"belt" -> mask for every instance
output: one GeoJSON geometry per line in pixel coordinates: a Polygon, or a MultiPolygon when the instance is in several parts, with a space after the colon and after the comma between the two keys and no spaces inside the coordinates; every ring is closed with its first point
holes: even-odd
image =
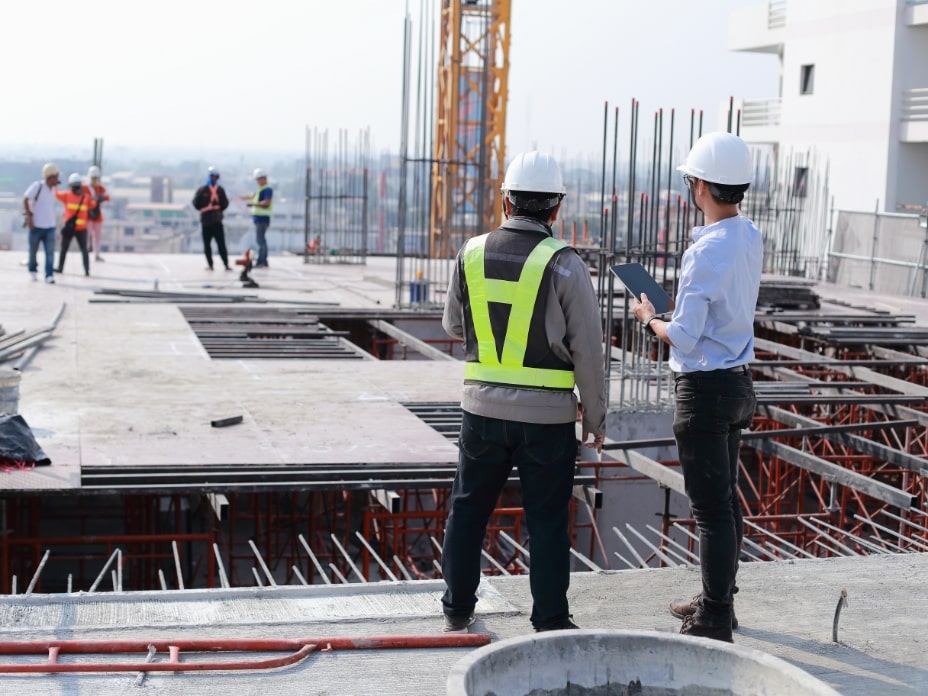
{"type": "Polygon", "coordinates": [[[675,377],[682,376],[689,376],[710,375],[716,373],[725,373],[748,374],[750,373],[749,365],[744,364],[735,367],[727,368],[723,368],[707,371],[697,371],[684,373],[678,372],[673,373],[675,377]]]}

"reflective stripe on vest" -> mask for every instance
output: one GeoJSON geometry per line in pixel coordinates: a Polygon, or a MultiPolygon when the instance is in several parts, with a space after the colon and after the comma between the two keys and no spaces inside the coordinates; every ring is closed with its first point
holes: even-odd
{"type": "Polygon", "coordinates": [[[272,199],[267,207],[258,206],[261,192],[270,187],[266,185],[259,188],[254,195],[253,198],[252,215],[255,217],[270,217],[272,213],[272,208],[273,204],[272,199]]]}
{"type": "Polygon", "coordinates": [[[477,342],[479,362],[467,362],[465,366],[465,379],[493,383],[552,389],[571,390],[575,386],[574,372],[570,370],[525,367],[524,363],[531,321],[546,266],[555,253],[566,246],[563,242],[547,237],[536,246],[526,260],[518,281],[486,279],[484,267],[484,251],[488,234],[470,239],[464,254],[464,267],[475,337],[477,342]],[[492,329],[489,312],[489,302],[505,303],[511,306],[501,359],[497,357],[496,341],[492,329]]]}
{"type": "Polygon", "coordinates": [[[65,205],[66,213],[64,217],[65,222],[75,217],[75,229],[79,231],[86,229],[88,218],[89,201],[85,202],[86,198],[83,194],[76,200],[70,199],[65,205]],[[69,211],[71,214],[67,214],[69,211]]]}

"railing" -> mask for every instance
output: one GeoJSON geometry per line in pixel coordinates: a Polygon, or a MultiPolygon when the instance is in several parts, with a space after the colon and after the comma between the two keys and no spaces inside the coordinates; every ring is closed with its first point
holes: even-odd
{"type": "MultiPolygon", "coordinates": [[[[900,116],[903,121],[928,121],[928,88],[913,88],[915,89],[904,90],[902,94],[902,107],[900,116]]],[[[928,3],[928,0],[918,0],[923,3],[928,3]]]]}
{"type": "Polygon", "coordinates": [[[768,29],[771,30],[783,28],[786,24],[786,0],[771,0],[768,4],[768,29]]]}
{"type": "Polygon", "coordinates": [[[743,102],[742,109],[742,116],[741,125],[744,127],[753,127],[776,126],[780,124],[782,99],[777,98],[776,99],[758,100],[747,100],[743,102]]]}

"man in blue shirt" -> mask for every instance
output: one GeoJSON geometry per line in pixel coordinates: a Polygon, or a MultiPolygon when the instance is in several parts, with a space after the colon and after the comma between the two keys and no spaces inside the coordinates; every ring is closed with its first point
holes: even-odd
{"type": "Polygon", "coordinates": [[[259,187],[254,194],[240,197],[244,200],[249,201],[248,206],[252,208],[252,214],[255,227],[258,252],[255,268],[268,268],[268,251],[266,233],[269,226],[272,213],[272,204],[273,190],[267,185],[267,173],[262,168],[258,168],[253,171],[253,176],[259,187]]]}
{"type": "Polygon", "coordinates": [[[754,318],[763,264],[763,237],[752,221],[740,214],[738,206],[753,179],[753,162],[747,145],[737,136],[726,133],[710,133],[697,140],[680,170],[693,202],[704,213],[705,225],[693,229],[691,246],[683,254],[675,305],[669,321],[657,316],[645,293],[631,304],[638,321],[670,347],[669,365],[675,376],[675,410],[673,428],[686,489],[699,531],[702,592],[691,601],[675,601],[670,609],[684,620],[680,633],[731,642],[734,622],[733,599],[743,527],[738,492],[738,477],[741,430],[751,424],[756,403],[749,363],[754,357],[754,318]]]}

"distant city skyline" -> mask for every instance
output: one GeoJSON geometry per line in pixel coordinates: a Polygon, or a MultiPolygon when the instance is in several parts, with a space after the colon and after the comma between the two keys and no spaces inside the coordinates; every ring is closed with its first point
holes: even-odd
{"type": "MultiPolygon", "coordinates": [[[[9,2],[0,12],[7,30],[0,46],[1,64],[14,67],[15,84],[0,116],[0,160],[18,156],[90,158],[94,137],[104,138],[104,157],[159,155],[173,159],[241,158],[247,166],[276,157],[302,154],[307,126],[354,135],[369,128],[373,154],[399,150],[403,25],[406,8],[417,22],[421,3],[396,0],[343,0],[339,3],[229,0],[219,4],[164,0],[139,15],[138,5],[115,0],[99,0],[90,7],[50,0],[42,4],[42,20],[35,18],[36,5],[9,2]]],[[[730,96],[752,98],[776,96],[776,57],[728,52],[728,13],[758,0],[723,0],[712,5],[684,0],[657,0],[645,3],[616,0],[581,0],[572,4],[550,0],[513,0],[506,153],[538,147],[562,156],[583,157],[601,152],[603,102],[627,110],[633,96],[641,103],[642,127],[657,109],[676,109],[682,120],[692,108],[704,110],[707,131],[715,128],[720,104],[730,96]]]]}

